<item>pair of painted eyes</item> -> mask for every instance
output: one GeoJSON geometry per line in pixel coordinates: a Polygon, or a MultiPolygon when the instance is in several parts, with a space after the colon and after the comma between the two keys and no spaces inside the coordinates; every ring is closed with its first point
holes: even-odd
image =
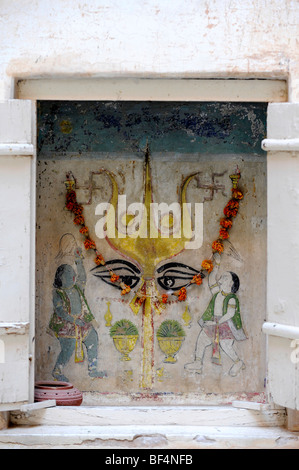
{"type": "MultiPolygon", "coordinates": [[[[157,281],[160,287],[165,290],[177,290],[187,285],[198,272],[198,271],[187,265],[180,263],[170,262],[172,263],[167,263],[158,268],[157,273],[157,281]]],[[[141,272],[134,264],[124,260],[112,260],[107,262],[105,266],[98,266],[92,269],[93,275],[99,278],[106,283],[120,289],[122,288],[117,284],[111,283],[110,278],[111,278],[109,270],[107,266],[111,268],[115,274],[119,275],[121,281],[132,288],[134,288],[139,282],[141,278],[141,272]]]]}

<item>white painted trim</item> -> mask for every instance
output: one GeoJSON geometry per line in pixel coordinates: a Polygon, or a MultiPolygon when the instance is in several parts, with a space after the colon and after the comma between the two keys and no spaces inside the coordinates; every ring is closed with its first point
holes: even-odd
{"type": "Polygon", "coordinates": [[[56,405],[56,400],[45,400],[47,401],[32,403],[22,402],[12,403],[8,403],[0,404],[0,413],[6,411],[17,412],[18,414],[21,413],[25,413],[27,417],[30,413],[32,413],[46,408],[55,407],[56,405]]]}
{"type": "Polygon", "coordinates": [[[279,324],[277,323],[265,322],[262,327],[262,330],[264,334],[275,336],[292,339],[299,339],[299,327],[292,326],[288,325],[279,324]]]}
{"type": "Polygon", "coordinates": [[[264,139],[261,144],[262,149],[266,151],[299,151],[299,138],[292,138],[290,139],[264,139]]]}
{"type": "Polygon", "coordinates": [[[20,410],[20,408],[24,405],[28,403],[26,402],[15,402],[13,403],[1,403],[0,406],[0,413],[7,411],[15,411],[20,410]]]}
{"type": "Polygon", "coordinates": [[[273,406],[269,404],[266,404],[257,402],[243,401],[239,400],[235,400],[233,401],[232,402],[232,407],[237,408],[245,409],[248,410],[261,411],[265,411],[273,409],[273,406]]]}
{"type": "Polygon", "coordinates": [[[224,102],[228,101],[243,102],[287,102],[287,82],[283,80],[268,80],[250,79],[246,80],[228,79],[155,79],[141,78],[137,79],[129,78],[98,78],[96,79],[36,79],[20,80],[16,86],[16,97],[20,99],[43,100],[93,100],[144,101],[219,101],[224,102]]]}
{"type": "MultiPolygon", "coordinates": [[[[29,330],[29,354],[31,358],[29,365],[29,403],[34,403],[35,371],[35,315],[36,293],[36,262],[35,264],[36,256],[36,183],[37,161],[37,149],[35,144],[33,147],[33,152],[31,162],[31,173],[30,196],[31,203],[30,208],[31,215],[30,222],[30,257],[29,278],[30,276],[29,285],[29,319],[30,323],[29,330]]],[[[32,101],[31,116],[32,142],[36,143],[37,139],[37,116],[36,101],[32,101]]]]}
{"type": "MultiPolygon", "coordinates": [[[[243,80],[215,79],[211,80],[197,79],[135,79],[131,78],[123,79],[108,78],[88,79],[71,79],[36,79],[20,80],[16,85],[16,98],[33,101],[32,125],[33,133],[36,133],[36,124],[35,105],[36,100],[124,100],[140,101],[144,100],[161,101],[196,101],[247,102],[287,102],[287,82],[283,80],[263,80],[255,79],[243,80]]],[[[30,363],[31,368],[29,390],[29,401],[33,402],[34,382],[34,345],[32,341],[34,334],[34,261],[32,257],[30,269],[31,301],[30,354],[33,359],[30,363]]],[[[24,155],[34,155],[32,160],[31,191],[32,196],[31,203],[31,253],[34,258],[35,237],[35,221],[34,217],[35,207],[35,182],[36,148],[30,144],[20,144],[26,146],[24,155]]],[[[12,156],[21,154],[16,150],[18,144],[6,144],[6,146],[14,146],[16,153],[9,152],[12,156]]],[[[114,412],[118,413],[119,407],[114,407],[114,412]]],[[[35,143],[35,135],[31,141],[35,143]]],[[[176,405],[172,408],[176,410],[176,405]]]]}
{"type": "Polygon", "coordinates": [[[0,145],[0,156],[7,156],[11,155],[18,156],[32,156],[34,152],[34,146],[31,144],[26,143],[22,144],[16,143],[3,143],[1,144],[0,145]]]}
{"type": "Polygon", "coordinates": [[[25,404],[21,406],[20,407],[20,412],[28,413],[47,408],[54,407],[56,406],[56,400],[45,400],[45,401],[33,403],[25,404]]]}
{"type": "Polygon", "coordinates": [[[28,333],[29,329],[29,322],[11,322],[13,323],[7,322],[0,322],[0,336],[3,335],[12,334],[23,335],[28,333]]]}

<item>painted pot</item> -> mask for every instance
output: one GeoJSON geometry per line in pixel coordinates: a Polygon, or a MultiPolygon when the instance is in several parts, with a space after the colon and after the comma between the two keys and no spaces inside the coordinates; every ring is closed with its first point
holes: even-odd
{"type": "Polygon", "coordinates": [[[66,382],[56,381],[42,381],[35,384],[35,391],[34,398],[35,402],[39,402],[47,400],[56,400],[56,406],[80,406],[83,400],[83,396],[81,392],[70,383],[66,382]]]}
{"type": "Polygon", "coordinates": [[[175,356],[176,354],[179,350],[181,348],[184,337],[158,337],[158,343],[160,348],[165,355],[166,356],[163,362],[168,363],[175,363],[177,360],[175,356]]]}
{"type": "Polygon", "coordinates": [[[121,360],[124,361],[130,361],[129,353],[133,350],[136,344],[138,337],[138,335],[114,335],[113,338],[114,344],[116,348],[121,354],[121,360]]]}

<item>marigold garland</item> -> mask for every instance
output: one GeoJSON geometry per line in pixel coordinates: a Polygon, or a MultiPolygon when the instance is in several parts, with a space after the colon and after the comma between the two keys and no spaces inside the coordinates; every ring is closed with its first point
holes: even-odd
{"type": "Polygon", "coordinates": [[[229,238],[229,234],[227,230],[225,228],[221,228],[219,232],[220,238],[224,240],[229,238]]]}
{"type": "Polygon", "coordinates": [[[234,199],[231,199],[227,204],[223,210],[224,214],[227,218],[236,217],[236,216],[238,212],[239,204],[238,200],[234,199]]]}
{"type": "Polygon", "coordinates": [[[243,194],[240,190],[233,188],[232,189],[232,194],[233,198],[239,200],[243,199],[244,195],[243,194]]]}
{"type": "Polygon", "coordinates": [[[201,285],[203,280],[202,276],[199,274],[198,274],[194,276],[191,282],[191,283],[195,283],[197,285],[201,285]]]}
{"type": "MultiPolygon", "coordinates": [[[[212,249],[213,253],[218,252],[220,255],[224,250],[223,240],[227,240],[229,236],[228,230],[232,228],[233,223],[232,219],[237,216],[239,208],[239,201],[243,199],[244,195],[237,186],[241,175],[238,169],[236,173],[230,176],[233,186],[231,190],[232,194],[232,198],[228,202],[224,208],[223,213],[225,217],[220,220],[219,238],[212,242],[212,249]]],[[[67,189],[65,206],[67,210],[73,213],[74,217],[73,221],[75,225],[81,225],[79,232],[85,236],[84,244],[85,250],[94,250],[96,254],[94,261],[96,265],[106,265],[104,258],[98,251],[95,243],[89,236],[89,232],[88,228],[85,224],[85,220],[83,214],[83,206],[77,203],[76,191],[72,188],[75,186],[75,180],[71,180],[68,173],[66,184],[67,189]]],[[[187,297],[187,287],[192,284],[201,285],[205,276],[203,270],[211,273],[214,267],[211,260],[206,259],[201,263],[202,271],[196,274],[188,285],[176,291],[170,293],[177,296],[179,301],[185,301],[187,297]]],[[[121,295],[125,295],[132,291],[130,287],[120,280],[120,276],[115,274],[109,267],[111,283],[119,283],[121,289],[121,295]]],[[[169,294],[162,294],[158,299],[165,304],[168,302],[169,294]]],[[[138,298],[138,302],[141,306],[146,299],[146,295],[138,298]]]]}
{"type": "Polygon", "coordinates": [[[208,272],[209,274],[213,269],[213,264],[211,260],[204,260],[202,263],[202,268],[208,272]]]}
{"type": "Polygon", "coordinates": [[[212,248],[213,252],[218,252],[220,255],[224,250],[224,246],[221,240],[219,239],[217,240],[212,243],[212,248]]]}
{"type": "Polygon", "coordinates": [[[102,255],[98,254],[97,255],[94,261],[96,263],[94,264],[101,265],[105,265],[105,261],[102,255]]]}
{"type": "Polygon", "coordinates": [[[184,287],[182,287],[178,292],[178,299],[179,301],[183,301],[186,300],[187,294],[186,288],[184,287]]]}
{"type": "Polygon", "coordinates": [[[87,234],[88,232],[88,228],[85,226],[84,226],[78,231],[82,234],[87,234]]]}
{"type": "Polygon", "coordinates": [[[74,220],[74,224],[77,225],[84,225],[85,221],[84,222],[84,217],[81,215],[79,215],[75,217],[74,220]]]}
{"type": "Polygon", "coordinates": [[[84,246],[86,250],[92,249],[95,250],[96,248],[95,242],[89,238],[86,238],[84,242],[84,246]]]}
{"type": "Polygon", "coordinates": [[[223,228],[228,229],[230,229],[232,226],[232,220],[227,218],[225,218],[220,220],[220,224],[223,228]]]}
{"type": "Polygon", "coordinates": [[[127,285],[122,282],[121,281],[120,285],[122,288],[121,295],[124,295],[130,292],[131,290],[131,288],[127,285]]]}
{"type": "Polygon", "coordinates": [[[146,299],[146,296],[141,296],[143,297],[138,297],[137,299],[137,303],[141,306],[146,299]]]}
{"type": "Polygon", "coordinates": [[[111,276],[110,281],[113,283],[117,282],[118,280],[119,282],[119,275],[117,275],[113,273],[111,273],[111,276]]]}
{"type": "MultiPolygon", "coordinates": [[[[75,181],[70,179],[70,175],[67,173],[67,179],[66,184],[67,188],[66,199],[66,209],[74,214],[74,218],[73,221],[75,225],[80,225],[81,227],[79,230],[80,233],[86,237],[83,243],[86,250],[94,250],[96,254],[94,261],[96,265],[106,265],[104,258],[98,251],[96,247],[96,243],[90,237],[88,228],[85,224],[85,220],[83,214],[84,209],[82,205],[78,204],[77,199],[76,192],[73,188],[75,181]]],[[[121,281],[120,286],[122,290],[120,294],[124,295],[130,292],[131,288],[121,281]]],[[[114,273],[110,269],[111,278],[111,282],[119,282],[119,276],[114,273]]]]}

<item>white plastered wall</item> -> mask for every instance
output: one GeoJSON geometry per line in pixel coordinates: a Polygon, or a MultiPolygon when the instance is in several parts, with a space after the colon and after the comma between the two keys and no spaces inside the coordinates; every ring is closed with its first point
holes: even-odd
{"type": "Polygon", "coordinates": [[[298,2],[293,0],[209,0],[205,1],[191,0],[158,0],[154,2],[150,0],[91,0],[84,2],[77,0],[54,0],[50,2],[43,0],[3,0],[0,7],[1,39],[0,72],[0,99],[14,98],[14,78],[119,77],[230,78],[289,78],[289,100],[299,101],[298,16],[298,2]]]}

